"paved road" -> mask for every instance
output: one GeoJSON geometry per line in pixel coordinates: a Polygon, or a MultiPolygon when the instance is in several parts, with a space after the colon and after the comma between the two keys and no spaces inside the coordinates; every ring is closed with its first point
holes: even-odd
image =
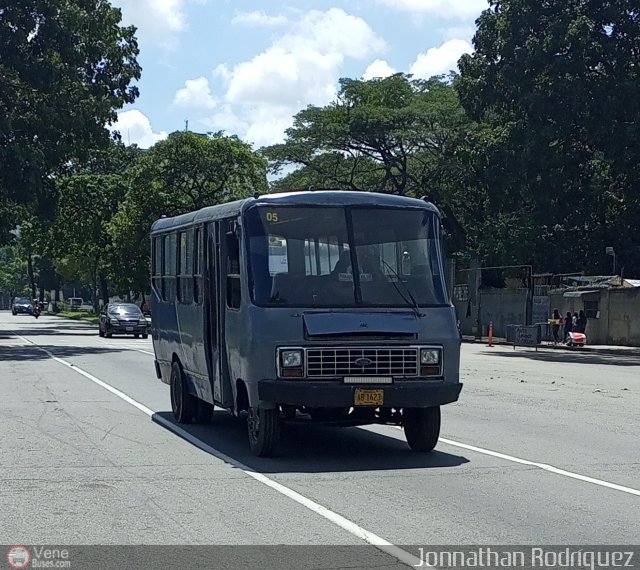
{"type": "MultiPolygon", "coordinates": [[[[100,339],[95,328],[53,317],[32,318],[0,313],[0,544],[133,544],[358,545],[380,541],[393,545],[461,544],[637,544],[640,513],[640,359],[633,355],[614,356],[463,345],[463,390],[460,402],[443,408],[442,439],[435,453],[424,455],[409,453],[401,430],[391,427],[335,429],[312,427],[285,431],[279,458],[257,459],[249,455],[244,426],[225,412],[216,412],[212,425],[190,427],[181,432],[171,421],[168,388],[154,377],[152,342],[127,338],[100,339]]],[[[390,546],[370,553],[370,567],[404,567],[390,546]]]]}

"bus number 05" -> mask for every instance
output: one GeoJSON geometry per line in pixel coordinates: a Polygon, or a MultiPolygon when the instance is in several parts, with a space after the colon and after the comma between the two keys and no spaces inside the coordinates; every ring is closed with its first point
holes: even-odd
{"type": "Polygon", "coordinates": [[[266,220],[269,222],[278,222],[278,213],[272,212],[270,212],[266,214],[266,220]]]}

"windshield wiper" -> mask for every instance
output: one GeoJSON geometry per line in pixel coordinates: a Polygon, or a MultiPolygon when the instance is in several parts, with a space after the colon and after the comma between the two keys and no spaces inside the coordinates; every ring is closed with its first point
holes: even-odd
{"type": "Polygon", "coordinates": [[[402,280],[400,276],[394,268],[387,262],[383,259],[381,259],[382,263],[387,267],[396,278],[398,282],[391,280],[391,282],[398,293],[403,300],[412,310],[417,318],[420,318],[422,315],[419,310],[419,306],[414,296],[409,288],[406,283],[402,280]],[[410,300],[405,297],[400,290],[397,284],[397,282],[401,283],[410,300]]]}

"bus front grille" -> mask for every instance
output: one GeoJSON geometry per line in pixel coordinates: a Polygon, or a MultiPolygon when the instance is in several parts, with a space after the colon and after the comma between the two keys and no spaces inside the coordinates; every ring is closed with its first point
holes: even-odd
{"type": "Polygon", "coordinates": [[[306,367],[307,377],[316,378],[322,378],[352,376],[376,376],[415,377],[419,375],[418,358],[418,349],[414,347],[405,347],[383,348],[368,347],[354,348],[322,348],[306,350],[306,367]]]}

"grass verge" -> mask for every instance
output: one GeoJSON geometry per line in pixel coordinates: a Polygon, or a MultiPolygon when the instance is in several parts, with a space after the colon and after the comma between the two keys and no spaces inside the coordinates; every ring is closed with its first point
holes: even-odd
{"type": "Polygon", "coordinates": [[[88,322],[94,324],[98,324],[99,320],[99,315],[82,312],[70,311],[62,311],[56,314],[50,313],[51,315],[74,320],[88,322]]]}

